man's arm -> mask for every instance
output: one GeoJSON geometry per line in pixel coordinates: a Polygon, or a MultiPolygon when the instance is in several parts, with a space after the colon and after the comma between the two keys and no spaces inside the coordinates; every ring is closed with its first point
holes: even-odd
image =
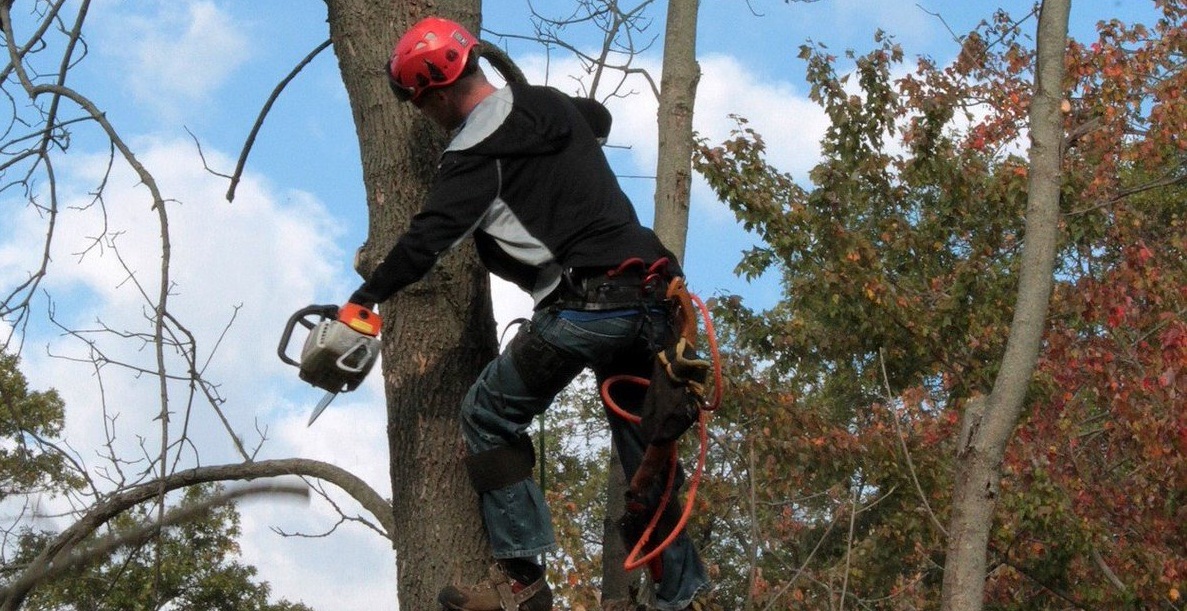
{"type": "Polygon", "coordinates": [[[424,207],[412,220],[407,231],[400,237],[384,259],[368,279],[350,298],[350,302],[364,304],[381,303],[405,287],[419,280],[430,271],[442,253],[469,235],[481,220],[498,193],[498,167],[496,161],[488,158],[451,154],[443,156],[437,177],[424,207]]]}

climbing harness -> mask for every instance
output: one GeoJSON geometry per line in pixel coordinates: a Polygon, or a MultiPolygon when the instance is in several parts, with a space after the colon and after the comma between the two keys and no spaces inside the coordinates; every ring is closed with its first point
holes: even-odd
{"type": "MultiPolygon", "coordinates": [[[[662,259],[647,267],[642,283],[647,288],[663,287],[665,299],[672,309],[669,319],[674,327],[673,337],[656,354],[653,373],[650,379],[629,375],[612,376],[603,381],[600,390],[602,401],[610,412],[641,427],[648,446],[643,461],[629,485],[627,514],[619,524],[628,547],[632,547],[623,565],[627,571],[647,566],[654,580],[662,580],[662,564],[658,557],[682,532],[690,517],[704,469],[708,446],[708,415],[720,406],[722,395],[722,377],[716,336],[708,310],[699,297],[689,292],[682,277],[665,277],[666,259],[662,259]],[[667,510],[675,491],[678,468],[676,441],[693,424],[698,424],[700,444],[696,468],[690,480],[683,511],[675,522],[667,510]],[[620,406],[613,397],[612,388],[621,382],[646,387],[642,416],[633,414],[620,406]],[[647,508],[645,500],[665,466],[668,473],[662,493],[645,526],[638,524],[647,508]],[[695,352],[698,332],[697,312],[704,323],[710,356],[708,360],[701,359],[695,352]],[[654,545],[649,545],[658,528],[667,531],[666,538],[654,545]],[[706,402],[705,393],[711,370],[712,397],[706,402]]],[[[630,259],[606,275],[612,277],[620,275],[630,268],[645,265],[642,260],[630,259]]]]}

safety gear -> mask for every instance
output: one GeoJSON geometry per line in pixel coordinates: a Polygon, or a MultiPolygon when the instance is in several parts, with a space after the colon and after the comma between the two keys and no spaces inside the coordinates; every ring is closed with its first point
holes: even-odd
{"type": "MultiPolygon", "coordinates": [[[[626,496],[626,513],[618,523],[624,543],[630,551],[623,566],[629,571],[646,565],[656,582],[663,582],[663,566],[659,554],[678,537],[686,524],[703,468],[707,442],[702,412],[716,410],[720,396],[707,406],[703,401],[708,371],[714,364],[696,355],[697,324],[694,317],[693,302],[699,304],[705,317],[711,347],[716,345],[704,305],[688,291],[682,276],[666,273],[663,267],[652,264],[647,277],[666,283],[665,300],[669,306],[668,321],[672,328],[668,338],[657,347],[650,379],[614,376],[602,381],[601,394],[608,410],[640,425],[643,440],[647,445],[641,462],[631,477],[626,496]],[[680,487],[676,440],[697,421],[701,422],[701,451],[696,473],[689,490],[689,500],[682,512],[676,509],[670,494],[680,487]],[[624,380],[646,385],[641,415],[624,410],[610,391],[614,383],[624,380]],[[660,478],[665,471],[670,474],[665,485],[660,478]]],[[[720,370],[715,370],[715,387],[720,385],[720,370]]]]}
{"type": "Polygon", "coordinates": [[[533,327],[531,321],[525,321],[519,333],[515,335],[506,348],[506,352],[510,357],[518,371],[527,373],[522,380],[526,391],[532,395],[553,397],[562,391],[585,367],[585,362],[569,354],[546,339],[533,327]]]}
{"type": "MultiPolygon", "coordinates": [[[[671,318],[675,333],[670,335],[670,341],[657,352],[653,371],[644,401],[641,424],[645,441],[654,446],[662,446],[676,440],[696,422],[705,403],[704,394],[711,364],[696,353],[697,327],[691,297],[682,276],[669,281],[666,296],[673,308],[671,318]]],[[[663,463],[654,467],[663,468],[663,463]]]]}
{"type": "Polygon", "coordinates": [[[497,490],[531,477],[535,463],[535,451],[530,437],[524,433],[510,445],[500,446],[470,455],[464,460],[472,484],[476,491],[480,493],[497,490]]]}
{"type": "Polygon", "coordinates": [[[501,564],[497,563],[490,568],[488,577],[474,585],[465,587],[447,586],[438,595],[438,601],[444,609],[456,611],[551,611],[553,607],[553,596],[547,583],[542,575],[530,583],[525,584],[512,577],[501,564]]]}
{"type": "Polygon", "coordinates": [[[565,270],[562,275],[562,282],[549,305],[558,310],[599,311],[653,307],[661,307],[666,297],[664,292],[669,273],[670,259],[663,257],[649,266],[641,258],[631,258],[614,267],[592,268],[576,268],[565,270]]]}
{"type": "Polygon", "coordinates": [[[477,45],[477,39],[461,25],[453,21],[437,17],[427,17],[413,25],[396,43],[387,66],[387,72],[392,90],[401,101],[416,101],[427,89],[444,87],[453,83],[464,73],[472,51],[477,45]]]}
{"type": "MultiPolygon", "coordinates": [[[[648,555],[655,550],[656,544],[666,539],[679,524],[681,511],[676,503],[662,503],[661,497],[663,490],[657,487],[647,491],[639,492],[628,489],[625,493],[624,515],[618,520],[618,528],[624,544],[628,550],[633,549],[645,535],[651,535],[643,551],[648,555]],[[662,511],[653,532],[647,534],[647,529],[657,511],[662,511]]],[[[662,582],[664,575],[662,556],[656,555],[644,564],[654,582],[662,582]]]]}

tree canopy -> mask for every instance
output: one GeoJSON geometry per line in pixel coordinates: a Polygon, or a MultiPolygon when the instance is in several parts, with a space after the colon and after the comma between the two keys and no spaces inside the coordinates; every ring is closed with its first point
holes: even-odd
{"type": "Polygon", "coordinates": [[[52,445],[61,431],[64,420],[64,403],[55,391],[29,391],[25,377],[19,369],[20,358],[6,353],[0,353],[0,441],[0,502],[12,495],[22,495],[73,488],[81,482],[70,474],[65,455],[52,445]]]}
{"type": "MultiPolygon", "coordinates": [[[[1028,167],[1022,152],[1034,57],[1020,21],[1000,12],[965,37],[959,59],[946,67],[918,57],[911,68],[892,38],[880,33],[871,52],[846,54],[850,72],[821,44],[802,47],[814,98],[832,119],[822,145],[824,159],[800,182],[765,161],[764,139],[740,118],[735,136],[723,143],[702,142],[697,166],[721,198],[763,241],[739,263],[742,274],[780,271],[785,299],[767,311],[752,311],[739,298],[720,299],[717,314],[732,329],[733,408],[721,502],[746,502],[751,511],[715,516],[757,565],[737,597],[807,609],[847,600],[889,608],[929,608],[938,591],[959,415],[989,389],[1005,340],[1017,280],[1028,167]]],[[[1184,199],[1184,5],[1165,1],[1157,24],[1100,23],[1097,40],[1071,43],[1066,54],[1061,240],[1049,326],[1019,435],[1009,448],[990,552],[987,602],[1005,608],[1116,608],[1125,603],[1154,607],[1178,599],[1184,576],[1184,448],[1184,288],[1187,284],[1183,235],[1184,199]]]]}

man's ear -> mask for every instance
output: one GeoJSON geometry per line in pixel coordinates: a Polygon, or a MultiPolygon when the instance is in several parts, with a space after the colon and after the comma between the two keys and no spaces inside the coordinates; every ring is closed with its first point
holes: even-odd
{"type": "Polygon", "coordinates": [[[430,89],[424,92],[423,97],[427,99],[424,101],[430,101],[426,98],[433,98],[431,101],[440,107],[444,103],[448,102],[449,99],[448,88],[433,88],[435,89],[430,89]]]}

